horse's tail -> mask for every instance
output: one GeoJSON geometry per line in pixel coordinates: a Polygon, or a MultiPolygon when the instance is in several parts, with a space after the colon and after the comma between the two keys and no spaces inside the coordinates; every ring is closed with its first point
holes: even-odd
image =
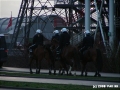
{"type": "Polygon", "coordinates": [[[100,71],[102,71],[103,63],[102,52],[101,53],[100,49],[96,49],[97,53],[97,60],[96,58],[97,64],[97,69],[100,71]]]}

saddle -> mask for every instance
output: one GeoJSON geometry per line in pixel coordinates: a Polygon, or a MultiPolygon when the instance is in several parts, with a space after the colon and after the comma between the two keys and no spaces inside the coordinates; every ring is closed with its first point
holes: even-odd
{"type": "Polygon", "coordinates": [[[56,59],[59,60],[60,60],[62,51],[63,51],[63,49],[69,45],[71,44],[67,43],[63,46],[62,47],[61,49],[59,46],[56,50],[56,59]]]}
{"type": "Polygon", "coordinates": [[[38,45],[34,44],[30,46],[29,49],[29,56],[30,58],[34,56],[33,55],[35,51],[38,47],[38,45]]]}
{"type": "Polygon", "coordinates": [[[80,55],[83,61],[83,56],[87,51],[89,52],[87,53],[91,53],[87,50],[89,50],[91,47],[84,47],[79,50],[81,53],[80,55]]]}

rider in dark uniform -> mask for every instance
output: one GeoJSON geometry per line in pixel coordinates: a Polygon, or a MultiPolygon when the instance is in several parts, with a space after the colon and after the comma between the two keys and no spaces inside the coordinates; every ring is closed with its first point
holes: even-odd
{"type": "Polygon", "coordinates": [[[70,44],[70,36],[66,28],[62,28],[61,32],[62,32],[60,35],[60,43],[58,48],[57,49],[57,54],[61,54],[62,49],[66,46],[70,44]]]}
{"type": "Polygon", "coordinates": [[[39,28],[36,32],[36,33],[33,38],[33,44],[29,47],[29,51],[32,53],[37,47],[39,45],[43,45],[43,35],[41,30],[39,28]]]}
{"type": "Polygon", "coordinates": [[[94,38],[90,35],[90,31],[88,30],[86,30],[85,33],[86,36],[83,38],[83,48],[81,50],[82,53],[89,48],[93,47],[94,42],[94,38]]]}
{"type": "Polygon", "coordinates": [[[56,40],[59,44],[60,38],[59,32],[60,31],[56,30],[52,33],[54,33],[54,37],[53,35],[51,41],[54,40],[56,40]]]}
{"type": "Polygon", "coordinates": [[[60,35],[60,49],[62,50],[64,47],[65,46],[70,44],[70,36],[66,28],[64,28],[60,31],[62,32],[60,35]]]}

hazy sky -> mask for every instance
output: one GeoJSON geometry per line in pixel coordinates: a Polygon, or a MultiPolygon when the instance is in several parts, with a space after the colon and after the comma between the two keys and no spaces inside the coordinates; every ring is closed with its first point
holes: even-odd
{"type": "MultiPolygon", "coordinates": [[[[19,8],[20,10],[21,1],[23,0],[0,0],[0,18],[9,17],[11,16],[11,10],[12,12],[12,17],[17,17],[18,16],[19,8]]],[[[49,2],[52,2],[50,3],[52,4],[48,3],[50,4],[46,3],[46,6],[50,6],[54,4],[54,0],[49,2]]],[[[37,5],[38,5],[38,2],[33,3],[37,5]]],[[[43,3],[43,1],[46,2],[47,1],[48,2],[47,0],[42,0],[43,3]]],[[[44,3],[43,4],[44,6],[44,3]]],[[[39,3],[39,5],[40,5],[40,4],[39,3]]]]}
{"type": "Polygon", "coordinates": [[[11,16],[11,12],[12,10],[12,15],[13,17],[17,17],[20,7],[21,3],[22,0],[0,0],[0,18],[9,17],[11,16]]]}

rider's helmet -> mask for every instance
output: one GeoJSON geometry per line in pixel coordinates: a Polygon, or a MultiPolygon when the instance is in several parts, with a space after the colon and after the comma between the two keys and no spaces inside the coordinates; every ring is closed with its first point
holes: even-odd
{"type": "Polygon", "coordinates": [[[88,30],[87,30],[84,32],[86,36],[89,35],[90,35],[90,31],[88,30]]]}
{"type": "Polygon", "coordinates": [[[91,32],[88,30],[85,31],[86,35],[87,34],[91,32]]]}
{"type": "Polygon", "coordinates": [[[60,32],[58,30],[54,30],[56,31],[54,31],[52,32],[56,34],[60,32]]]}
{"type": "Polygon", "coordinates": [[[42,32],[39,28],[38,30],[37,28],[36,33],[42,33],[42,32]]]}
{"type": "Polygon", "coordinates": [[[62,27],[61,32],[67,32],[69,31],[65,28],[63,28],[62,27]]]}

